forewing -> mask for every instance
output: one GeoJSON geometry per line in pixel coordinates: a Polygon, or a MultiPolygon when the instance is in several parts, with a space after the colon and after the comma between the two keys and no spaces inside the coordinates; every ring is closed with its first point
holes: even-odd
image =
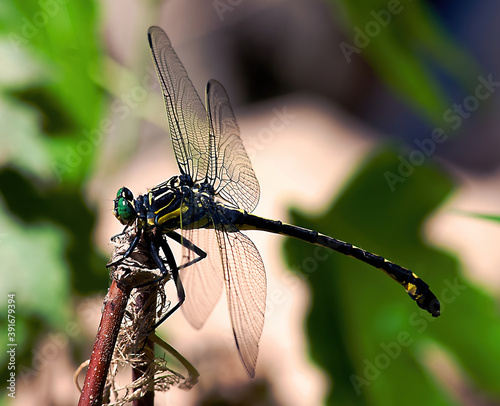
{"type": "Polygon", "coordinates": [[[240,137],[240,131],[226,92],[223,86],[215,80],[210,80],[207,85],[206,102],[209,119],[210,135],[208,170],[208,177],[217,194],[232,205],[250,212],[254,210],[258,202],[260,194],[259,184],[254,172],[249,158],[240,137]]]}
{"type": "Polygon", "coordinates": [[[186,70],[173,49],[169,39],[161,28],[153,26],[148,29],[148,39],[156,69],[163,93],[167,114],[169,127],[173,148],[181,173],[190,175],[195,181],[200,173],[205,176],[207,169],[209,134],[206,109],[187,74],[186,70]]]}
{"type": "Polygon", "coordinates": [[[243,363],[250,376],[254,377],[260,339],[264,323],[267,284],[264,266],[258,250],[250,239],[230,224],[223,224],[216,232],[224,273],[229,310],[233,332],[238,350],[243,363]]]}
{"type": "MultiPolygon", "coordinates": [[[[181,278],[186,294],[186,298],[181,308],[186,318],[191,325],[198,329],[202,327],[220,298],[222,291],[224,282],[222,265],[220,259],[218,243],[213,229],[191,229],[182,231],[183,236],[195,244],[207,254],[207,257],[182,270],[180,274],[181,278]]],[[[182,263],[184,264],[194,259],[196,255],[193,251],[183,248],[183,258],[182,263]]]]}

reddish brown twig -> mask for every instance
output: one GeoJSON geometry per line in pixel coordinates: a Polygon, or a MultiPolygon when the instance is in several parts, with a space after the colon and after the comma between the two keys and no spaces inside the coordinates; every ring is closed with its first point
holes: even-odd
{"type": "Polygon", "coordinates": [[[120,286],[114,278],[105,300],[105,303],[90,362],[84,383],[78,406],[96,406],[101,405],[102,401],[103,392],[116,341],[129,296],[132,288],[120,286]]]}

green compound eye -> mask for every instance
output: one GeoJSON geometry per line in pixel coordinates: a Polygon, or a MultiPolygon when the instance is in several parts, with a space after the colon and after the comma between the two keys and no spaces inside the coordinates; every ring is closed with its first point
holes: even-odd
{"type": "Polygon", "coordinates": [[[137,213],[133,205],[133,194],[128,188],[122,187],[117,191],[117,196],[114,200],[114,206],[113,213],[115,216],[122,224],[127,225],[131,224],[137,217],[137,213]]]}
{"type": "Polygon", "coordinates": [[[129,201],[132,201],[134,198],[133,194],[128,188],[124,187],[123,187],[118,190],[117,195],[116,197],[119,198],[121,197],[129,201]]]}

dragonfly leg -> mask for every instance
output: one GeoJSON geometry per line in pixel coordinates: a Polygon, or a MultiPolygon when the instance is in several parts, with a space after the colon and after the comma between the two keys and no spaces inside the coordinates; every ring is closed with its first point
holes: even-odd
{"type": "Polygon", "coordinates": [[[116,240],[114,239],[120,236],[125,234],[125,232],[129,226],[128,225],[126,226],[125,227],[122,232],[114,235],[109,239],[112,241],[116,240]]]}
{"type": "Polygon", "coordinates": [[[151,240],[145,235],[145,238],[149,246],[150,254],[155,263],[160,270],[161,276],[151,281],[135,286],[135,288],[140,288],[151,285],[164,279],[170,274],[165,266],[165,262],[159,255],[159,250],[161,246],[165,254],[169,266],[172,270],[172,274],[174,273],[173,269],[177,269],[176,263],[172,253],[171,253],[169,245],[165,243],[165,246],[162,245],[163,239],[161,236],[159,237],[160,241],[156,241],[158,238],[151,240]]]}
{"type": "Polygon", "coordinates": [[[190,250],[194,252],[198,256],[192,260],[180,266],[178,270],[183,269],[200,261],[207,256],[206,252],[201,249],[193,243],[181,235],[174,231],[171,231],[165,234],[181,245],[190,250]]]}
{"type": "Polygon", "coordinates": [[[181,306],[185,299],[185,292],[179,276],[179,269],[176,264],[174,256],[169,246],[161,235],[149,241],[148,241],[150,248],[150,253],[152,258],[162,273],[162,276],[146,283],[136,286],[136,288],[147,286],[162,280],[170,274],[165,266],[165,262],[169,265],[171,275],[176,286],[178,297],[178,303],[173,307],[156,322],[152,329],[154,330],[176,311],[181,306]],[[160,246],[167,260],[165,261],[159,256],[159,250],[160,246]]]}
{"type": "MultiPolygon", "coordinates": [[[[108,268],[119,263],[125,259],[125,258],[129,257],[132,252],[136,247],[140,239],[142,234],[142,230],[140,229],[139,229],[132,242],[127,250],[123,255],[121,258],[112,262],[107,264],[106,267],[108,268]]],[[[121,234],[118,234],[112,237],[112,239],[124,233],[123,231],[121,234]]]]}
{"type": "MultiPolygon", "coordinates": [[[[179,267],[176,264],[175,259],[168,243],[162,238],[161,238],[159,243],[164,253],[172,275],[177,290],[178,298],[178,303],[159,319],[154,325],[152,330],[155,330],[159,326],[179,308],[184,303],[185,297],[185,292],[179,274],[179,270],[187,267],[205,258],[207,255],[204,251],[188,240],[179,234],[173,231],[166,234],[168,236],[183,246],[194,252],[198,257],[179,267]]],[[[156,247],[153,242],[151,245],[151,250],[153,258],[162,272],[166,272],[163,262],[156,253],[156,247]]]]}
{"type": "Polygon", "coordinates": [[[160,245],[165,255],[168,264],[171,270],[172,278],[174,281],[176,287],[178,298],[178,303],[173,307],[157,321],[153,327],[153,330],[157,328],[160,325],[169,317],[184,303],[185,297],[185,292],[181,280],[179,276],[179,267],[177,267],[175,259],[171,250],[167,242],[161,237],[160,245]]]}

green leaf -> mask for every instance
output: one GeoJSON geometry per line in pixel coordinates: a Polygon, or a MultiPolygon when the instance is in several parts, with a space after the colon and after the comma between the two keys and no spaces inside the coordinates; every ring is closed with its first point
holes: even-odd
{"type": "Polygon", "coordinates": [[[11,164],[16,166],[23,171],[32,174],[36,174],[40,177],[49,179],[52,177],[51,160],[48,148],[41,135],[38,124],[38,114],[32,109],[18,102],[8,99],[4,99],[0,98],[0,120],[3,124],[3,135],[0,139],[0,163],[5,164],[11,164]]]}
{"type": "MultiPolygon", "coordinates": [[[[7,92],[3,95],[6,99],[13,98],[32,111],[31,115],[36,117],[39,132],[29,132],[30,137],[36,136],[43,140],[45,153],[50,157],[50,171],[36,174],[45,178],[75,184],[84,181],[92,167],[94,157],[103,138],[94,134],[101,129],[101,117],[104,106],[103,92],[94,82],[89,72],[99,72],[100,57],[93,2],[74,1],[62,3],[55,1],[42,2],[32,1],[15,3],[7,9],[10,14],[1,18],[4,25],[4,37],[0,39],[2,55],[7,56],[9,63],[7,69],[0,70],[0,78],[2,86],[7,92]],[[33,75],[34,71],[43,72],[39,76],[33,75]]],[[[13,156],[9,158],[10,165],[18,165],[13,156]]],[[[14,105],[11,101],[7,105],[14,105]]]]}
{"type": "Polygon", "coordinates": [[[454,210],[453,212],[460,215],[471,217],[479,219],[487,220],[495,222],[500,222],[500,215],[496,215],[479,213],[468,212],[460,210],[454,210]]]}
{"type": "MultiPolygon", "coordinates": [[[[4,282],[1,287],[1,297],[6,298],[9,292],[15,293],[17,300],[23,305],[18,310],[24,312],[28,311],[33,315],[46,320],[53,326],[61,327],[68,318],[69,280],[63,255],[65,243],[63,233],[48,224],[40,224],[32,226],[23,226],[9,218],[6,214],[4,206],[0,212],[0,256],[2,260],[2,266],[0,270],[4,282]]],[[[0,306],[4,307],[6,303],[5,299],[0,306]]]]}

